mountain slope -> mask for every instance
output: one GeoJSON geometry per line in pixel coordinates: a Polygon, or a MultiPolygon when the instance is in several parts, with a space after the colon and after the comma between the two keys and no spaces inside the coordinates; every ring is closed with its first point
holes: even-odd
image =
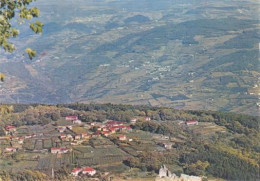
{"type": "MultiPolygon", "coordinates": [[[[6,82],[1,85],[0,102],[22,102],[26,103],[37,102],[47,103],[80,102],[103,102],[138,104],[146,104],[156,106],[168,106],[186,109],[205,109],[241,112],[249,114],[258,115],[257,103],[258,99],[259,55],[258,45],[259,39],[259,22],[256,14],[258,3],[250,0],[242,1],[202,1],[194,2],[190,0],[174,2],[167,0],[163,3],[155,1],[97,1],[79,1],[75,3],[68,0],[61,6],[58,2],[39,2],[38,6],[42,11],[42,20],[46,25],[43,35],[37,36],[26,33],[16,41],[18,49],[14,54],[0,53],[0,71],[8,75],[6,82]],[[22,51],[27,45],[38,50],[38,57],[32,62],[28,62],[22,51]],[[60,14],[64,11],[68,11],[66,15],[60,14]]],[[[26,28],[22,28],[27,32],[26,28]]]]}

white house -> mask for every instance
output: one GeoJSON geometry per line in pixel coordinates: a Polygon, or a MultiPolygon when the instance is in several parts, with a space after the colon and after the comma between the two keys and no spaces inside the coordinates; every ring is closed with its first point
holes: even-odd
{"type": "Polygon", "coordinates": [[[5,150],[8,152],[16,152],[17,150],[17,148],[11,147],[7,147],[5,150]]]}
{"type": "Polygon", "coordinates": [[[186,121],[185,124],[188,125],[198,125],[198,121],[196,120],[188,120],[190,121],[186,121]]]}

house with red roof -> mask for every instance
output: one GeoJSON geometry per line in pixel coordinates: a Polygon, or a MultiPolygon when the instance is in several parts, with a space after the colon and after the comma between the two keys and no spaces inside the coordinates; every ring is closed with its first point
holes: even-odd
{"type": "Polygon", "coordinates": [[[70,115],[72,116],[67,116],[64,118],[68,121],[78,120],[78,116],[74,115],[70,115]]]}
{"type": "Polygon", "coordinates": [[[5,131],[5,133],[6,135],[11,133],[12,131],[12,133],[15,132],[16,132],[16,126],[12,125],[9,125],[4,127],[5,131]]]}
{"type": "Polygon", "coordinates": [[[66,139],[66,135],[62,134],[60,136],[61,141],[62,140],[66,139]]]}
{"type": "Polygon", "coordinates": [[[112,133],[109,131],[102,131],[101,133],[102,135],[107,137],[108,136],[112,133]]]}
{"type": "Polygon", "coordinates": [[[12,125],[9,125],[4,127],[6,131],[16,131],[16,126],[12,125]]]}
{"type": "Polygon", "coordinates": [[[115,133],[116,132],[116,128],[115,128],[111,127],[113,128],[109,128],[109,130],[111,133],[115,133]]]}
{"type": "Polygon", "coordinates": [[[126,126],[126,130],[130,132],[132,131],[132,128],[130,126],[126,126]]]}
{"type": "Polygon", "coordinates": [[[198,121],[196,120],[189,120],[184,123],[187,125],[198,125],[198,121]]]}
{"type": "Polygon", "coordinates": [[[106,121],[106,126],[109,127],[111,127],[123,125],[123,122],[117,121],[108,121],[107,123],[106,121]]]}
{"type": "Polygon", "coordinates": [[[86,167],[82,169],[82,174],[87,175],[85,174],[92,176],[96,174],[96,170],[90,167],[86,167]]]}
{"type": "Polygon", "coordinates": [[[17,148],[11,147],[7,147],[5,150],[8,152],[16,152],[17,150],[17,148]]]}
{"type": "Polygon", "coordinates": [[[121,141],[125,141],[126,140],[126,136],[124,135],[118,135],[118,139],[121,141]]]}
{"type": "Polygon", "coordinates": [[[74,168],[71,173],[71,175],[75,176],[79,176],[78,175],[82,170],[82,168],[74,168]]]}

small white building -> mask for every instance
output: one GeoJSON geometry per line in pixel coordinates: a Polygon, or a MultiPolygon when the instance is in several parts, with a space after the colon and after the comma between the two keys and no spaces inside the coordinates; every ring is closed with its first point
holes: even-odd
{"type": "Polygon", "coordinates": [[[196,120],[189,120],[184,123],[187,125],[198,125],[198,121],[196,120]]]}
{"type": "Polygon", "coordinates": [[[11,147],[7,147],[5,150],[8,152],[16,152],[17,150],[17,148],[11,147]]]}
{"type": "Polygon", "coordinates": [[[131,124],[135,124],[137,121],[137,119],[135,118],[131,119],[130,122],[131,124]]]}

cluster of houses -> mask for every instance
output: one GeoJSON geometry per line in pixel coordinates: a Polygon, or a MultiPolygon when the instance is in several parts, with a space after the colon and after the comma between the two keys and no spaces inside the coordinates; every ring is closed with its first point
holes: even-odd
{"type": "MultiPolygon", "coordinates": [[[[75,115],[65,116],[65,120],[72,123],[66,126],[57,126],[56,129],[60,134],[58,138],[62,141],[66,141],[70,142],[70,145],[79,145],[84,141],[92,137],[96,137],[103,136],[107,137],[116,133],[117,133],[117,140],[124,141],[128,140],[124,133],[131,132],[132,128],[128,125],[123,122],[119,121],[108,120],[102,123],[100,122],[89,122],[83,126],[88,126],[91,128],[95,128],[95,132],[90,134],[91,133],[73,134],[66,134],[64,133],[66,129],[73,131],[73,127],[79,125],[83,125],[83,122],[77,118],[79,117],[75,115]]],[[[4,126],[4,131],[7,136],[3,137],[0,137],[0,143],[2,139],[3,140],[7,140],[11,141],[13,147],[8,147],[4,150],[7,152],[15,152],[22,147],[25,139],[31,138],[40,135],[33,134],[22,136],[14,136],[17,130],[16,126],[12,125],[4,126]]],[[[50,152],[54,154],[60,154],[67,153],[72,150],[68,148],[51,148],[50,152]]],[[[198,120],[189,120],[187,121],[181,121],[180,124],[186,124],[187,126],[192,125],[198,125],[198,120]]],[[[166,141],[159,144],[166,149],[172,149],[172,144],[166,141]]],[[[138,121],[134,117],[129,123],[134,124],[138,121]]],[[[149,117],[145,117],[146,122],[152,119],[149,117]]],[[[129,141],[133,141],[130,138],[129,141]]]]}
{"type": "MultiPolygon", "coordinates": [[[[56,128],[59,133],[61,133],[59,137],[60,141],[66,141],[70,142],[70,145],[78,145],[82,143],[84,141],[92,137],[96,137],[103,136],[107,137],[110,135],[117,133],[125,133],[130,132],[133,130],[132,129],[129,125],[125,125],[125,123],[120,121],[106,120],[108,121],[102,122],[104,123],[98,122],[90,122],[88,123],[90,128],[94,128],[95,126],[95,132],[90,134],[91,133],[74,134],[76,135],[66,134],[64,133],[66,129],[73,130],[73,125],[63,126],[59,126],[56,128]]],[[[74,116],[67,116],[66,115],[65,120],[70,121],[74,124],[79,124],[83,125],[79,119],[78,120],[78,116],[72,115],[74,116]]],[[[60,154],[67,153],[70,151],[64,148],[51,148],[51,153],[56,154],[60,154]]],[[[118,140],[122,141],[126,141],[127,139],[126,135],[122,134],[118,134],[120,135],[117,135],[118,140]]],[[[135,124],[137,120],[138,119],[132,119],[130,124],[135,124]]],[[[130,142],[133,139],[129,139],[130,142]]]]}
{"type": "Polygon", "coordinates": [[[71,173],[71,175],[76,176],[74,177],[79,176],[79,174],[87,175],[92,176],[96,174],[96,170],[90,167],[86,167],[82,168],[74,168],[71,173]]]}
{"type": "Polygon", "coordinates": [[[23,136],[16,136],[15,134],[17,130],[17,127],[13,125],[8,125],[4,127],[4,129],[6,136],[1,136],[0,138],[0,142],[4,141],[8,141],[10,142],[12,146],[5,148],[5,152],[7,152],[11,153],[15,152],[20,149],[21,149],[25,139],[31,138],[37,136],[36,134],[32,134],[23,136]]]}
{"type": "Polygon", "coordinates": [[[131,132],[132,130],[132,128],[131,127],[124,124],[123,122],[117,121],[107,120],[109,121],[103,122],[105,123],[100,123],[94,122],[90,123],[91,126],[95,126],[97,129],[97,130],[94,134],[95,136],[104,135],[102,136],[107,136],[113,134],[117,132],[131,132]]]}
{"type": "Polygon", "coordinates": [[[59,138],[63,141],[69,141],[71,145],[78,145],[80,144],[85,140],[91,137],[91,135],[86,133],[81,133],[83,134],[77,134],[72,136],[71,134],[60,134],[59,138]]]}

